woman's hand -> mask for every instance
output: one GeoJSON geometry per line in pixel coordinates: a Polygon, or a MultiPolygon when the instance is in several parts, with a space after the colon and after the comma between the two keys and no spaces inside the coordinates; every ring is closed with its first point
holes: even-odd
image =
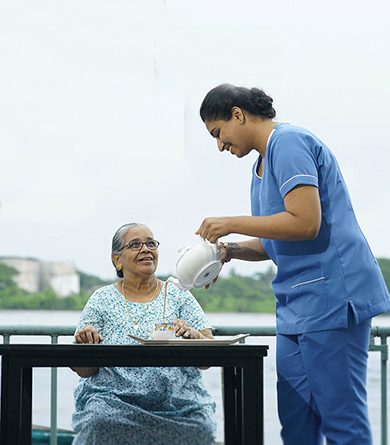
{"type": "MultiPolygon", "coordinates": [[[[99,334],[95,327],[91,326],[86,326],[75,333],[75,339],[77,343],[88,344],[97,344],[102,342],[103,340],[102,336],[99,334]]],[[[99,368],[95,367],[70,367],[75,372],[81,377],[85,378],[96,374],[99,368]]]]}
{"type": "Polygon", "coordinates": [[[212,334],[210,329],[206,329],[199,331],[192,327],[185,321],[177,318],[174,322],[175,326],[175,332],[176,336],[185,338],[186,339],[194,339],[209,338],[213,338],[212,334]]]}
{"type": "Polygon", "coordinates": [[[92,344],[97,343],[101,343],[103,340],[102,336],[99,334],[95,327],[91,326],[85,326],[85,327],[79,330],[75,335],[75,339],[77,343],[87,343],[92,344]]]}
{"type": "Polygon", "coordinates": [[[214,243],[221,237],[232,233],[231,225],[232,217],[209,217],[204,219],[201,225],[195,233],[212,243],[214,243]]]}
{"type": "Polygon", "coordinates": [[[233,243],[228,243],[220,242],[218,245],[219,257],[220,261],[224,264],[228,262],[232,259],[232,253],[231,244],[233,243]]]}
{"type": "Polygon", "coordinates": [[[201,338],[200,336],[200,332],[193,328],[186,322],[185,321],[180,319],[176,319],[174,322],[176,336],[191,339],[197,339],[201,338]]]}

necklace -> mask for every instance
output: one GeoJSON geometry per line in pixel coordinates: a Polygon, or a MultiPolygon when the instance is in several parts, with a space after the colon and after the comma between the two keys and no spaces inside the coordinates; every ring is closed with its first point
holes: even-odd
{"type": "Polygon", "coordinates": [[[159,281],[158,279],[156,285],[156,286],[152,294],[152,296],[148,302],[145,308],[142,312],[138,320],[134,320],[131,314],[128,304],[128,300],[126,296],[125,289],[124,281],[122,281],[122,293],[124,297],[125,303],[126,308],[130,319],[132,323],[134,330],[138,330],[141,321],[148,311],[149,307],[149,306],[153,300],[156,296],[156,292],[158,287],[159,281]]]}

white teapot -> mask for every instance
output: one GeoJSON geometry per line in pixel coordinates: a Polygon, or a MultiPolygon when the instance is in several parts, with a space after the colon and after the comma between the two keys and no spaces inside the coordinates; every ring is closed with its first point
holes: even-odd
{"type": "Polygon", "coordinates": [[[176,265],[176,274],[177,278],[170,277],[168,280],[176,284],[179,288],[187,290],[193,288],[200,288],[212,283],[215,278],[219,275],[223,264],[220,260],[218,246],[202,239],[201,243],[186,247],[180,250],[178,259],[176,265]]]}

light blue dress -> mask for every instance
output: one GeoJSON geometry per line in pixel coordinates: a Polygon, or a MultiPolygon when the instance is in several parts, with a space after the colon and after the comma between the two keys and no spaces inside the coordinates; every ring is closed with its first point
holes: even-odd
{"type": "MultiPolygon", "coordinates": [[[[210,445],[215,442],[215,404],[203,385],[200,370],[193,367],[116,368],[100,368],[96,375],[86,378],[81,378],[75,390],[75,411],[73,415],[73,427],[77,435],[73,445],[156,445],[169,444],[210,445]]],[[[151,304],[127,302],[112,283],[95,291],[90,298],[81,315],[77,330],[88,325],[94,326],[102,336],[104,344],[137,344],[126,334],[130,333],[145,338],[150,338],[152,326],[157,322],[162,321],[164,308],[164,285],[160,293],[151,304]],[[135,330],[134,325],[139,319],[139,327],[135,330]],[[129,311],[134,322],[129,318],[129,311]]],[[[183,319],[194,328],[201,330],[210,327],[204,312],[190,292],[180,290],[174,285],[170,283],[167,288],[166,321],[172,321],[176,318],[183,319]]]]}

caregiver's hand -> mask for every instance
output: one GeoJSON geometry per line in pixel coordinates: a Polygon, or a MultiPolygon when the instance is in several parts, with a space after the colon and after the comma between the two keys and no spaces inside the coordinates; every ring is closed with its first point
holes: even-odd
{"type": "Polygon", "coordinates": [[[201,225],[195,233],[212,243],[214,243],[221,237],[229,234],[232,232],[231,225],[233,217],[209,217],[204,219],[201,225]]]}
{"type": "Polygon", "coordinates": [[[224,264],[228,262],[232,259],[232,251],[229,245],[229,243],[220,242],[219,244],[218,242],[219,257],[220,261],[224,264]]]}

